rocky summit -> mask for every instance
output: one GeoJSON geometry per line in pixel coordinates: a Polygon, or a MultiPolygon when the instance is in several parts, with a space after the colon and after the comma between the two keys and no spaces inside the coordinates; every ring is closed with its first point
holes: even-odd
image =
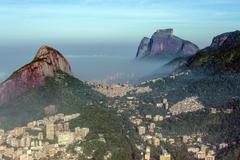
{"type": "Polygon", "coordinates": [[[199,69],[205,71],[203,72],[215,73],[224,72],[236,73],[240,73],[240,67],[239,63],[240,57],[240,31],[232,31],[234,32],[229,32],[221,34],[213,38],[211,45],[201,50],[195,55],[188,60],[187,68],[194,69],[192,70],[199,69]]]}
{"type": "Polygon", "coordinates": [[[67,61],[60,52],[48,46],[42,46],[38,51],[35,57],[32,62],[24,66],[18,70],[13,73],[8,79],[1,84],[0,85],[0,104],[1,104],[29,90],[30,89],[38,87],[43,85],[46,79],[53,77],[55,72],[57,71],[61,71],[71,75],[71,68],[68,62],[67,61]]]}
{"type": "Polygon", "coordinates": [[[233,49],[237,47],[238,47],[239,43],[240,31],[236,30],[238,31],[228,32],[224,33],[216,36],[214,37],[210,46],[204,49],[204,51],[212,52],[213,53],[217,53],[222,52],[223,49],[225,51],[233,49]]]}
{"type": "Polygon", "coordinates": [[[193,43],[189,41],[184,40],[178,37],[173,35],[173,29],[165,29],[161,30],[162,29],[158,30],[153,34],[151,38],[145,37],[142,40],[138,48],[137,54],[136,57],[141,59],[144,58],[151,58],[169,56],[176,56],[181,55],[185,56],[189,55],[193,55],[199,50],[198,46],[193,43]]]}

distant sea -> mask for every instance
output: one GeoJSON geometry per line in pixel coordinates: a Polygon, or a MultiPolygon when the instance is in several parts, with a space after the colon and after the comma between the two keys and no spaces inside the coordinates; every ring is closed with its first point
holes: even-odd
{"type": "MultiPolygon", "coordinates": [[[[140,62],[135,60],[135,49],[138,47],[133,45],[129,46],[125,45],[116,46],[112,45],[88,46],[75,46],[53,45],[53,47],[58,49],[67,59],[72,67],[72,71],[76,77],[84,81],[100,81],[114,83],[123,83],[133,81],[150,74],[154,71],[158,70],[163,63],[159,62],[158,63],[148,62],[140,62]],[[111,46],[111,48],[108,47],[111,46]]],[[[4,80],[12,74],[16,70],[28,63],[31,62],[37,51],[40,45],[28,45],[24,46],[18,45],[14,45],[14,47],[10,46],[1,46],[0,57],[0,82],[4,80]]]]}
{"type": "Polygon", "coordinates": [[[96,55],[88,56],[80,55],[82,56],[67,56],[67,57],[70,62],[72,66],[74,75],[78,77],[80,79],[86,81],[100,81],[110,83],[122,83],[131,82],[141,78],[150,74],[157,69],[160,68],[161,64],[159,63],[142,62],[138,61],[131,57],[117,56],[100,55],[96,55]]]}

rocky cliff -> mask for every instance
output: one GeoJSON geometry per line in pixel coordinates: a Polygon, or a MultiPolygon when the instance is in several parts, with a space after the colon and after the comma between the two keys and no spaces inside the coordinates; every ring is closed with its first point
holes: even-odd
{"type": "Polygon", "coordinates": [[[240,31],[236,30],[238,31],[224,33],[217,36],[213,38],[212,42],[210,46],[204,49],[204,51],[206,51],[214,53],[218,53],[222,51],[223,50],[230,50],[234,48],[238,47],[239,43],[240,31]]]}
{"type": "Polygon", "coordinates": [[[138,48],[137,54],[136,57],[141,59],[144,58],[151,58],[168,56],[172,56],[185,55],[183,56],[190,55],[194,55],[199,49],[196,45],[191,42],[182,39],[173,35],[173,29],[166,29],[162,30],[158,30],[153,34],[151,38],[145,37],[142,40],[138,48]]]}
{"type": "Polygon", "coordinates": [[[206,71],[210,71],[216,73],[223,72],[240,73],[240,67],[239,63],[240,59],[240,31],[235,31],[233,32],[229,32],[221,34],[213,38],[211,45],[202,50],[201,50],[195,55],[188,60],[188,66],[192,69],[200,69],[206,71]]]}
{"type": "Polygon", "coordinates": [[[43,85],[44,84],[46,79],[53,77],[55,72],[57,71],[61,71],[66,73],[70,75],[72,74],[70,65],[60,52],[50,47],[46,46],[42,46],[38,51],[35,57],[32,62],[24,66],[18,70],[13,73],[6,81],[1,84],[0,85],[0,104],[1,104],[29,90],[30,89],[38,87],[43,85]]]}

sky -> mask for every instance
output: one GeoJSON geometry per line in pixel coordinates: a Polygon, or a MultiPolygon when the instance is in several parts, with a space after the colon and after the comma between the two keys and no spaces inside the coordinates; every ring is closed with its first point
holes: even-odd
{"type": "Polygon", "coordinates": [[[170,27],[174,29],[176,35],[193,41],[202,47],[208,44],[212,36],[222,32],[234,30],[240,28],[240,0],[203,0],[199,1],[187,0],[19,0],[0,0],[0,13],[1,27],[0,25],[1,34],[0,43],[13,43],[34,41],[39,42],[52,42],[56,41],[64,43],[104,43],[112,42],[121,43],[134,43],[144,36],[150,36],[157,28],[166,28],[170,27]]]}
{"type": "Polygon", "coordinates": [[[137,47],[142,37],[146,36],[150,37],[155,30],[165,28],[174,28],[174,34],[184,39],[192,41],[202,48],[210,44],[212,37],[221,33],[240,29],[240,0],[203,0],[199,1],[187,0],[0,0],[0,19],[1,23],[0,28],[0,56],[6,59],[0,58],[0,78],[8,75],[6,68],[9,70],[20,66],[30,60],[41,45],[46,44],[53,46],[65,53],[71,58],[81,55],[88,56],[103,54],[107,54],[118,55],[122,54],[134,58],[137,47]],[[9,64],[14,57],[16,59],[13,64],[9,64]]]}

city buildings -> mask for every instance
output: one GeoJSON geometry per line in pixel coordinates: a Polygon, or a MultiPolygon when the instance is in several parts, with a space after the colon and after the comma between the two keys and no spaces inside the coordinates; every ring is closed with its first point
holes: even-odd
{"type": "Polygon", "coordinates": [[[18,127],[6,132],[0,128],[0,159],[4,159],[6,158],[20,160],[28,160],[50,158],[54,158],[59,153],[61,153],[61,159],[77,159],[78,156],[82,156],[84,152],[83,148],[77,145],[75,149],[82,148],[76,154],[69,154],[67,150],[68,145],[72,144],[80,140],[83,140],[87,136],[89,132],[89,128],[84,128],[76,127],[73,132],[70,129],[70,125],[69,121],[76,118],[80,116],[80,113],[70,115],[58,114],[50,117],[46,117],[41,120],[30,122],[24,127],[18,127]]]}
{"type": "Polygon", "coordinates": [[[167,153],[163,153],[165,154],[160,155],[160,160],[171,160],[171,155],[167,153]]]}

